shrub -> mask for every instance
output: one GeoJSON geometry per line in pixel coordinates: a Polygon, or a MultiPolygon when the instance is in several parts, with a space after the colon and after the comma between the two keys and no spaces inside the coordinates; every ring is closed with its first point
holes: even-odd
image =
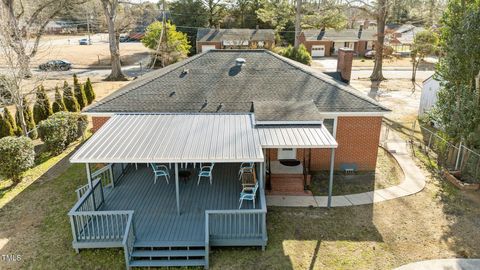
{"type": "Polygon", "coordinates": [[[49,116],[53,114],[50,102],[43,86],[39,86],[37,89],[36,96],[36,100],[33,109],[33,114],[35,123],[40,123],[40,121],[47,119],[49,116]]]}
{"type": "Polygon", "coordinates": [[[71,88],[65,80],[63,88],[63,99],[65,106],[66,110],[72,112],[79,112],[80,110],[79,104],[78,103],[71,88]]]}
{"type": "Polygon", "coordinates": [[[63,98],[58,88],[58,86],[56,86],[55,89],[55,100],[53,104],[52,105],[52,112],[54,113],[62,111],[66,111],[65,104],[63,100],[63,98]]]}
{"type": "MultiPolygon", "coordinates": [[[[39,136],[36,129],[36,125],[34,120],[32,111],[25,97],[23,99],[23,115],[27,129],[28,135],[31,139],[35,139],[39,136]]],[[[17,110],[16,117],[16,122],[19,123],[18,127],[21,131],[20,120],[20,116],[18,111],[17,110]]]]}
{"type": "Polygon", "coordinates": [[[40,137],[47,147],[53,154],[57,154],[61,152],[71,143],[83,135],[88,124],[86,116],[83,116],[78,113],[64,112],[58,112],[40,123],[38,128],[40,137]]]}
{"type": "Polygon", "coordinates": [[[1,138],[14,135],[14,131],[9,121],[7,121],[1,114],[0,116],[0,138],[1,138]]]}
{"type": "Polygon", "coordinates": [[[0,139],[0,174],[4,175],[5,177],[10,178],[17,184],[21,179],[21,174],[34,165],[34,159],[35,155],[33,141],[29,138],[24,136],[20,137],[13,137],[11,136],[0,139]]]}
{"type": "Polygon", "coordinates": [[[73,76],[73,85],[75,98],[76,98],[80,108],[80,110],[84,108],[87,104],[88,101],[87,100],[85,92],[83,85],[80,84],[76,75],[75,73],[73,76]]]}
{"type": "Polygon", "coordinates": [[[15,120],[13,116],[10,112],[6,106],[4,109],[4,119],[9,122],[13,130],[16,131],[17,129],[17,125],[15,120]]]}
{"type": "Polygon", "coordinates": [[[94,92],[92,84],[90,78],[87,78],[87,80],[84,86],[85,93],[87,100],[88,104],[91,104],[95,99],[95,92],[94,92]]]}
{"type": "Polygon", "coordinates": [[[298,48],[298,49],[295,48],[290,45],[286,48],[280,52],[280,55],[304,64],[306,65],[310,65],[312,58],[303,44],[301,44],[298,48]]]}

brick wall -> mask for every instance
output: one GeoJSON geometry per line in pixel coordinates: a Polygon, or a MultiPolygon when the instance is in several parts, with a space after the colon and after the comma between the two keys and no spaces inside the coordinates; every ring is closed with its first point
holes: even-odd
{"type": "Polygon", "coordinates": [[[92,117],[92,126],[93,124],[92,131],[94,132],[98,131],[102,126],[104,124],[111,118],[109,117],[94,117],[96,116],[92,117]]]}
{"type": "MultiPolygon", "coordinates": [[[[340,146],[336,149],[335,158],[335,169],[340,170],[341,163],[354,163],[358,165],[357,169],[361,171],[371,171],[375,170],[380,133],[382,117],[338,117],[336,140],[340,146]]],[[[311,171],[329,170],[330,166],[330,149],[311,149],[311,171]]],[[[270,149],[271,160],[277,160],[277,149],[270,149]]],[[[303,153],[304,149],[297,149],[297,159],[303,162],[303,153]]]]}

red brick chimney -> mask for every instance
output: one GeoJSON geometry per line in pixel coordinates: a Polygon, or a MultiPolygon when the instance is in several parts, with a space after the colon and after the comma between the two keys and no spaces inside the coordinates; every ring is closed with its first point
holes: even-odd
{"type": "Polygon", "coordinates": [[[349,83],[351,76],[352,65],[354,52],[352,49],[346,48],[340,48],[338,51],[337,70],[340,74],[342,81],[349,83]]]}

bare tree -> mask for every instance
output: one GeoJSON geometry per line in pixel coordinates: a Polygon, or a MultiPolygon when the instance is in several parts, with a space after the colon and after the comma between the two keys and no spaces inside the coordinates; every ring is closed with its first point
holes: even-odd
{"type": "Polygon", "coordinates": [[[104,13],[106,18],[108,30],[109,38],[109,47],[111,58],[111,74],[105,79],[111,81],[122,81],[127,80],[121,69],[120,55],[119,42],[120,32],[116,29],[115,25],[117,18],[117,14],[119,7],[119,0],[101,0],[102,5],[104,13]]]}
{"type": "Polygon", "coordinates": [[[388,17],[391,3],[391,0],[382,0],[372,1],[353,0],[348,2],[351,7],[359,9],[363,11],[376,19],[377,25],[377,40],[375,44],[375,52],[376,50],[374,67],[371,75],[370,76],[371,81],[381,81],[385,79],[382,72],[383,66],[383,56],[385,37],[385,31],[386,21],[388,17]]]}
{"type": "Polygon", "coordinates": [[[69,9],[74,5],[86,2],[88,0],[28,0],[2,0],[0,3],[0,13],[3,26],[0,30],[0,35],[7,38],[5,45],[10,47],[22,63],[22,72],[25,77],[31,77],[30,66],[30,61],[37,53],[41,38],[49,21],[64,11],[69,9]]]}
{"type": "MultiPolygon", "coordinates": [[[[0,54],[2,61],[2,63],[8,67],[0,77],[0,84],[2,87],[2,91],[0,94],[0,106],[14,105],[17,112],[23,112],[28,105],[23,102],[27,100],[27,96],[30,96],[34,94],[36,88],[41,84],[42,80],[41,78],[37,78],[34,80],[27,81],[25,77],[25,70],[28,70],[28,62],[25,62],[21,55],[18,54],[13,47],[9,45],[12,41],[13,36],[8,36],[0,35],[0,54]]],[[[28,135],[28,130],[26,120],[23,113],[17,113],[18,117],[18,121],[17,125],[19,125],[24,136],[28,135]]],[[[0,20],[0,28],[5,28],[6,21],[0,20]]]]}

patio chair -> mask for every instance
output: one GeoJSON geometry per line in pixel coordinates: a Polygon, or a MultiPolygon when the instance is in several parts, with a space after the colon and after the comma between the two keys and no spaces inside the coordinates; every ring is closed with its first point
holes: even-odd
{"type": "Polygon", "coordinates": [[[199,172],[197,185],[199,185],[200,181],[202,177],[208,177],[210,181],[210,184],[212,184],[212,173],[214,165],[213,162],[211,165],[207,166],[203,166],[200,168],[200,172],[199,172]]]}
{"type": "Polygon", "coordinates": [[[170,174],[168,168],[164,165],[162,165],[151,163],[151,166],[155,176],[154,180],[154,184],[156,184],[157,178],[162,176],[166,178],[167,184],[169,184],[169,180],[170,174]]]}
{"type": "Polygon", "coordinates": [[[252,162],[244,162],[242,163],[241,163],[238,175],[239,177],[239,181],[242,177],[242,174],[245,172],[253,172],[254,163],[252,162]]]}
{"type": "Polygon", "coordinates": [[[240,194],[240,196],[239,203],[240,201],[239,209],[241,209],[243,201],[246,200],[254,201],[253,202],[253,206],[255,209],[255,203],[256,193],[258,189],[258,182],[254,187],[244,188],[240,194]]]}

